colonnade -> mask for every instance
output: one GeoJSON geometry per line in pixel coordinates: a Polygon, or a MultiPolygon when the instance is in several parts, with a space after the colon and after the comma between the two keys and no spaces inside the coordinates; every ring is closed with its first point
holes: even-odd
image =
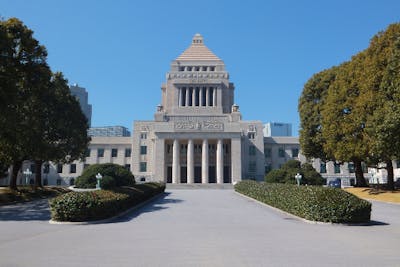
{"type": "Polygon", "coordinates": [[[179,89],[178,87],[179,93],[179,103],[178,103],[180,107],[206,106],[216,106],[217,102],[216,99],[217,91],[215,87],[180,87],[179,89]]]}
{"type": "MultiPolygon", "coordinates": [[[[172,183],[180,183],[181,173],[181,165],[180,160],[181,156],[180,149],[180,139],[174,139],[172,146],[172,183]]],[[[203,139],[201,145],[201,183],[209,183],[209,160],[210,156],[209,149],[209,143],[208,139],[203,139]]],[[[224,160],[223,139],[217,139],[216,150],[216,160],[215,164],[216,174],[216,183],[220,184],[224,183],[224,160]]],[[[186,162],[187,168],[187,184],[195,183],[195,174],[194,167],[195,169],[194,144],[194,140],[190,138],[187,142],[187,158],[186,162]]]]}

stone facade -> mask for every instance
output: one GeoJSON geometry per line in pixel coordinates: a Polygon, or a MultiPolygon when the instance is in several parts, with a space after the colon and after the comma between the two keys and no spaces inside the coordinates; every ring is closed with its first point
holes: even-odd
{"type": "Polygon", "coordinates": [[[234,104],[234,85],[229,80],[229,75],[225,68],[224,62],[211,52],[204,44],[203,37],[197,33],[193,38],[191,46],[172,62],[170,71],[166,74],[166,81],[161,87],[161,103],[157,108],[153,121],[134,121],[132,167],[133,175],[149,180],[162,180],[168,183],[234,183],[244,178],[250,178],[262,180],[264,175],[262,122],[258,121],[242,121],[239,107],[234,104]]]}

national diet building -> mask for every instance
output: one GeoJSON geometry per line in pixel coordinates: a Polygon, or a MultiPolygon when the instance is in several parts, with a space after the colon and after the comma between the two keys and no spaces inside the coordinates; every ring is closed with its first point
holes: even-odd
{"type": "Polygon", "coordinates": [[[205,46],[204,39],[200,34],[196,34],[193,38],[190,46],[171,63],[170,71],[166,75],[166,81],[161,86],[161,102],[157,107],[154,117],[154,121],[134,121],[133,130],[131,169],[136,179],[151,181],[158,181],[163,180],[168,183],[180,183],[184,184],[201,183],[234,183],[243,179],[264,180],[264,157],[263,126],[261,121],[242,121],[239,106],[234,103],[235,86],[230,80],[223,61],[205,46]]]}

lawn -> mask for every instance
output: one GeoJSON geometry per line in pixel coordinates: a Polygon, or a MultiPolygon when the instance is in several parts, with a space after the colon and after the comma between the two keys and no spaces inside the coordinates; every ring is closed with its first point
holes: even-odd
{"type": "Polygon", "coordinates": [[[381,189],[378,190],[373,188],[359,188],[353,187],[355,188],[348,188],[344,189],[344,190],[357,196],[364,199],[376,200],[381,201],[395,203],[399,203],[400,205],[400,190],[398,189],[394,191],[390,191],[381,189]]]}
{"type": "Polygon", "coordinates": [[[42,188],[37,188],[36,192],[29,186],[19,186],[17,191],[10,190],[8,187],[0,187],[0,205],[4,205],[19,202],[31,201],[32,200],[57,196],[71,191],[65,187],[46,186],[42,188]]]}

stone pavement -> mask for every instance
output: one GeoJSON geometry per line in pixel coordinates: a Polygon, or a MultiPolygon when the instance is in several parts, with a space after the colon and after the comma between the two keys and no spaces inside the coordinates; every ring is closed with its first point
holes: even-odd
{"type": "Polygon", "coordinates": [[[320,225],[305,223],[236,194],[233,190],[197,189],[172,189],[168,188],[166,194],[151,203],[112,223],[89,225],[51,225],[47,222],[49,216],[45,201],[41,201],[0,207],[0,266],[14,267],[23,266],[139,266],[400,266],[400,205],[373,203],[373,223],[369,226],[320,225]]]}

